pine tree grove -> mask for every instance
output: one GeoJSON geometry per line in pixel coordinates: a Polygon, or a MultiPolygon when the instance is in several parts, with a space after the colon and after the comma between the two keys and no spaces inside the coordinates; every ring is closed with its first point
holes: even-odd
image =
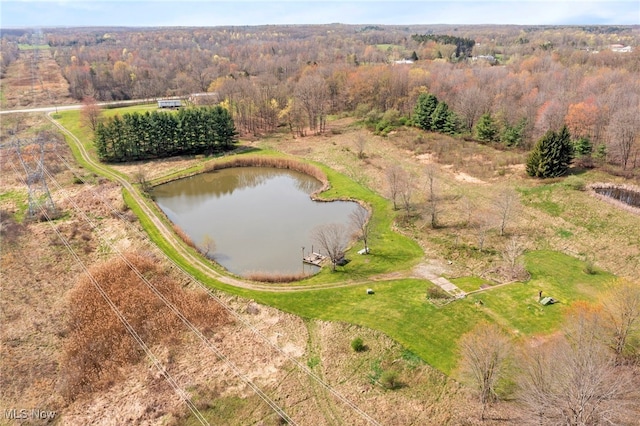
{"type": "Polygon", "coordinates": [[[211,107],[182,109],[176,113],[155,111],[142,114],[136,113],[116,116],[104,123],[99,123],[95,131],[95,146],[100,160],[107,162],[123,162],[168,157],[178,155],[210,154],[225,151],[232,148],[237,139],[237,133],[231,116],[227,110],[219,106],[211,107]]]}

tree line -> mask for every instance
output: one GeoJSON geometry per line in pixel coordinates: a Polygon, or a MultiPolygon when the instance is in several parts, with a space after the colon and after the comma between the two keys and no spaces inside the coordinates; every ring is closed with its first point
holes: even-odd
{"type": "Polygon", "coordinates": [[[624,170],[638,165],[640,122],[637,107],[640,97],[638,49],[630,53],[615,53],[608,48],[613,43],[638,46],[640,40],[630,29],[617,33],[595,33],[593,28],[577,28],[497,26],[456,28],[456,37],[475,41],[472,55],[492,55],[500,61],[498,67],[479,61],[455,59],[456,44],[447,44],[452,27],[416,26],[409,28],[388,26],[364,27],[335,25],[237,28],[232,27],[96,31],[73,29],[45,30],[45,38],[69,85],[70,94],[75,98],[93,97],[98,100],[182,96],[200,92],[216,92],[215,98],[227,104],[239,131],[249,134],[265,134],[283,126],[300,136],[324,131],[326,116],[350,114],[370,121],[373,128],[383,134],[393,125],[410,120],[419,95],[428,90],[456,114],[456,131],[474,137],[486,123],[487,113],[498,128],[500,141],[507,146],[528,149],[549,130],[559,130],[565,123],[576,138],[588,139],[593,149],[605,162],[620,165],[624,170]],[[415,51],[420,60],[410,65],[394,65],[392,61],[408,57],[415,51]],[[433,37],[420,43],[410,37],[418,31],[433,37]]]}
{"type": "Polygon", "coordinates": [[[104,122],[97,123],[95,130],[95,146],[100,160],[108,162],[123,162],[182,155],[207,154],[222,152],[232,148],[237,139],[237,134],[233,120],[227,110],[219,106],[213,107],[191,108],[182,109],[174,113],[161,111],[125,114],[121,117],[117,115],[104,122]]]}
{"type": "Polygon", "coordinates": [[[455,55],[456,58],[471,56],[472,51],[475,44],[475,40],[467,38],[448,35],[424,34],[425,35],[415,34],[411,38],[418,43],[425,43],[429,41],[432,41],[446,45],[452,45],[456,46],[455,55]]]}

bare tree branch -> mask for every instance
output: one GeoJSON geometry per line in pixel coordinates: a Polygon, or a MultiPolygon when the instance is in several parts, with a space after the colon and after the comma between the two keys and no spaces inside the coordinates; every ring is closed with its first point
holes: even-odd
{"type": "Polygon", "coordinates": [[[337,263],[343,258],[348,243],[347,230],[344,225],[337,223],[330,223],[328,224],[320,225],[312,230],[311,237],[315,243],[317,243],[329,258],[332,264],[332,271],[335,271],[337,263]]]}
{"type": "Polygon", "coordinates": [[[367,254],[369,253],[369,249],[368,242],[372,228],[371,223],[371,216],[367,209],[363,207],[359,207],[350,214],[349,218],[351,224],[355,230],[357,238],[363,242],[364,246],[364,253],[367,254]]]}

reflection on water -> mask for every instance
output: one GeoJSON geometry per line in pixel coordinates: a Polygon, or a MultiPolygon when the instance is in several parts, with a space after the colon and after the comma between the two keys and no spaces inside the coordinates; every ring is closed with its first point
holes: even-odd
{"type": "Polygon", "coordinates": [[[155,200],[168,217],[188,234],[197,245],[201,244],[205,236],[213,237],[216,246],[215,257],[217,262],[232,272],[241,275],[251,272],[286,273],[315,272],[317,267],[302,264],[302,250],[308,254],[311,250],[310,230],[320,224],[334,222],[348,224],[349,213],[360,207],[357,203],[340,201],[332,202],[313,202],[308,195],[321,187],[321,183],[311,176],[289,170],[260,167],[243,167],[216,171],[182,179],[159,186],[152,191],[155,200]]]}
{"type": "Polygon", "coordinates": [[[635,191],[619,187],[595,187],[594,190],[597,193],[622,202],[630,206],[640,208],[640,192],[635,191]]]}

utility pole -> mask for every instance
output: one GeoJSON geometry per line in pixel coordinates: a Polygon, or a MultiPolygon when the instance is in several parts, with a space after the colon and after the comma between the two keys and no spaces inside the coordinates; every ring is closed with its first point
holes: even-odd
{"type": "Polygon", "coordinates": [[[39,213],[41,209],[46,209],[50,216],[55,216],[56,209],[46,182],[44,161],[45,159],[45,147],[47,140],[45,134],[41,133],[33,140],[26,142],[16,138],[15,141],[15,149],[19,160],[23,167],[27,176],[26,181],[28,188],[28,209],[29,217],[34,218],[39,213]]]}

